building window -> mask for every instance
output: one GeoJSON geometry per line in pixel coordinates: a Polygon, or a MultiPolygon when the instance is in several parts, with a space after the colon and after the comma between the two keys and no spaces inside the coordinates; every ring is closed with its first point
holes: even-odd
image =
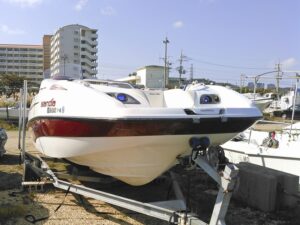
{"type": "Polygon", "coordinates": [[[79,48],[78,45],[74,45],[74,49],[78,49],[79,48]]]}
{"type": "Polygon", "coordinates": [[[76,30],[75,29],[74,34],[78,34],[80,33],[76,30]]]}

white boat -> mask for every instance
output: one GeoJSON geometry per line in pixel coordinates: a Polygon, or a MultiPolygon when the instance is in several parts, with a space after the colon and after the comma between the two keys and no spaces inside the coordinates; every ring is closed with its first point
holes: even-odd
{"type": "Polygon", "coordinates": [[[261,112],[250,103],[252,102],[236,92],[220,86],[214,86],[196,85],[189,90],[174,89],[170,90],[147,90],[134,89],[131,85],[121,82],[98,80],[60,80],[48,79],[42,81],[39,92],[33,100],[29,113],[28,124],[32,131],[34,143],[39,151],[48,156],[58,158],[65,158],[77,164],[88,166],[94,171],[114,177],[131,185],[142,185],[151,181],[177,163],[177,157],[192,153],[188,141],[193,137],[208,137],[211,145],[219,145],[231,139],[237,134],[251,126],[257,119],[261,118],[261,112]]]}
{"type": "Polygon", "coordinates": [[[296,95],[295,94],[295,87],[294,90],[291,90],[289,91],[284,95],[279,98],[279,101],[276,97],[275,100],[271,104],[265,111],[267,113],[271,113],[275,111],[283,111],[292,108],[293,104],[298,105],[300,105],[300,89],[297,88],[296,95]]]}
{"type": "Polygon", "coordinates": [[[270,168],[299,176],[300,176],[300,124],[299,122],[292,125],[292,130],[290,125],[286,125],[283,129],[275,131],[257,131],[248,129],[247,131],[243,132],[242,138],[236,138],[220,146],[224,149],[225,155],[231,163],[248,162],[270,168]]]}
{"type": "Polygon", "coordinates": [[[272,99],[264,98],[256,98],[258,99],[254,99],[252,100],[256,106],[257,107],[259,108],[262,113],[265,109],[266,109],[271,105],[273,101],[272,99]]]}
{"type": "Polygon", "coordinates": [[[262,112],[271,105],[274,100],[271,96],[260,96],[262,95],[255,93],[257,94],[249,93],[242,94],[250,99],[255,105],[256,107],[260,109],[261,113],[262,112]]]}

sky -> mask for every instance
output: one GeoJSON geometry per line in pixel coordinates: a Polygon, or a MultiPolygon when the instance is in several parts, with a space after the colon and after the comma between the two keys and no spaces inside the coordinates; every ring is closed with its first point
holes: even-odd
{"type": "MultiPolygon", "coordinates": [[[[42,44],[42,35],[47,34],[52,34],[61,27],[71,24],[81,24],[98,30],[98,78],[113,79],[124,77],[142,67],[146,65],[164,65],[164,46],[163,41],[167,35],[170,42],[168,46],[168,54],[172,69],[170,75],[174,77],[178,77],[179,58],[182,51],[187,60],[182,63],[187,72],[183,77],[189,78],[191,65],[193,64],[193,77],[198,78],[206,78],[221,82],[228,82],[239,85],[241,74],[252,77],[265,72],[273,71],[276,63],[280,63],[283,70],[300,71],[300,1],[296,0],[7,0],[0,0],[0,44],[42,44]]],[[[268,83],[273,80],[259,80],[268,83]]],[[[246,81],[252,81],[249,77],[246,81]]]]}

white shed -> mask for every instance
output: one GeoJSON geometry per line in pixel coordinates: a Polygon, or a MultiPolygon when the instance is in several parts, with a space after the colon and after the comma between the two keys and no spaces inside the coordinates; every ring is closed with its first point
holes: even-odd
{"type": "Polygon", "coordinates": [[[150,65],[141,68],[137,70],[137,77],[141,78],[138,81],[137,79],[137,84],[143,85],[147,88],[155,88],[153,89],[159,88],[163,88],[164,86],[164,66],[150,65]]]}

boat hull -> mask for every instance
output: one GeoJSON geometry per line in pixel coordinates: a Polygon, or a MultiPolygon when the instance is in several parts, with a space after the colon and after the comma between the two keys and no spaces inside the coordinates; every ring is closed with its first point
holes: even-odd
{"type": "MultiPolygon", "coordinates": [[[[230,141],[222,145],[226,156],[230,162],[234,163],[247,162],[255,164],[261,166],[273,169],[280,171],[298,176],[300,176],[300,157],[293,154],[288,155],[289,151],[286,149],[263,149],[266,147],[261,147],[260,151],[257,150],[257,147],[247,143],[242,143],[230,141]],[[247,149],[247,151],[243,151],[240,149],[247,149]]],[[[299,182],[300,185],[300,179],[299,182]]]]}
{"type": "Polygon", "coordinates": [[[257,118],[225,118],[215,117],[216,118],[180,119],[181,118],[173,119],[164,118],[154,119],[129,119],[115,120],[101,119],[39,118],[29,121],[29,125],[32,129],[36,147],[44,154],[51,157],[60,158],[65,158],[78,164],[88,166],[93,170],[100,173],[112,176],[125,182],[131,185],[142,185],[151,181],[177,163],[177,156],[191,154],[191,148],[188,143],[191,137],[208,137],[211,145],[219,145],[232,138],[238,133],[252,125],[257,118]]]}
{"type": "Polygon", "coordinates": [[[261,99],[257,100],[253,100],[254,103],[258,109],[262,112],[270,106],[273,100],[269,99],[261,99]]]}
{"type": "MultiPolygon", "coordinates": [[[[93,170],[99,173],[111,176],[134,186],[141,185],[148,183],[176,164],[178,156],[186,155],[191,153],[191,149],[189,145],[189,141],[191,137],[195,137],[195,135],[168,135],[164,136],[137,136],[133,137],[129,136],[125,137],[84,137],[80,138],[64,137],[41,137],[37,139],[35,143],[37,148],[44,154],[51,157],[61,158],[65,158],[77,164],[88,166],[93,170]]],[[[198,135],[196,137],[208,137],[212,143],[222,143],[237,134],[228,133],[223,135],[214,134],[198,135]]]]}

